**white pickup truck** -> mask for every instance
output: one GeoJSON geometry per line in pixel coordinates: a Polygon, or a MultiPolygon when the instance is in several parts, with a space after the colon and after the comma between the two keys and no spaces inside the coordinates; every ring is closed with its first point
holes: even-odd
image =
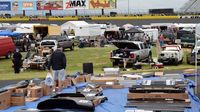
{"type": "Polygon", "coordinates": [[[150,59],[151,59],[152,53],[150,48],[145,44],[143,42],[137,41],[120,40],[119,40],[111,42],[119,49],[111,51],[110,58],[112,62],[112,64],[113,66],[118,65],[121,63],[123,63],[123,56],[124,56],[123,51],[125,48],[129,48],[127,49],[129,52],[128,64],[133,64],[139,61],[146,61],[150,59]]]}

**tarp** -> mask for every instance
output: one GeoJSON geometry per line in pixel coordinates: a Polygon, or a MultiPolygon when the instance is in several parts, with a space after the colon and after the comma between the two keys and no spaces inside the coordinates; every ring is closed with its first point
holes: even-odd
{"type": "MultiPolygon", "coordinates": [[[[125,106],[127,102],[127,98],[128,88],[123,88],[125,89],[104,89],[102,94],[108,98],[108,101],[106,101],[100,105],[99,105],[96,107],[94,112],[125,112],[125,110],[124,106],[125,106]]],[[[194,89],[189,86],[194,84],[191,82],[190,82],[187,88],[191,102],[191,108],[187,108],[183,111],[186,112],[200,112],[200,100],[195,96],[194,95],[193,90],[194,89]]],[[[25,106],[14,106],[9,108],[5,110],[2,111],[5,112],[12,112],[17,109],[24,108],[36,108],[38,103],[45,100],[49,98],[49,96],[44,96],[46,97],[39,98],[41,99],[35,102],[27,102],[25,106]]],[[[80,84],[76,85],[76,87],[75,86],[68,88],[64,89],[61,93],[74,93],[76,90],[76,88],[81,88],[82,87],[86,85],[83,83],[80,84]]],[[[147,78],[149,79],[154,80],[159,78],[147,78]]]]}
{"type": "Polygon", "coordinates": [[[143,33],[145,32],[136,28],[132,28],[130,29],[125,31],[125,33],[143,33]]]}
{"type": "Polygon", "coordinates": [[[0,31],[0,36],[6,36],[15,37],[20,35],[21,34],[17,33],[5,30],[6,31],[0,31]]]}

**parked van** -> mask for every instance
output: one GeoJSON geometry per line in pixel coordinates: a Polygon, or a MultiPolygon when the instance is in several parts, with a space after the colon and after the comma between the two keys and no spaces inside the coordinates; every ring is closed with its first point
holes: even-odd
{"type": "Polygon", "coordinates": [[[14,43],[12,39],[13,38],[8,37],[0,37],[0,57],[3,56],[5,56],[7,58],[11,58],[13,51],[14,53],[15,47],[14,43]]]}

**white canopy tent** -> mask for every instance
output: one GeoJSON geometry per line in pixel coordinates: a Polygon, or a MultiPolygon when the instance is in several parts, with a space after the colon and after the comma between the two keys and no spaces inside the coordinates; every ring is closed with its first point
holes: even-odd
{"type": "Polygon", "coordinates": [[[61,30],[63,34],[64,32],[64,31],[69,35],[73,35],[77,37],[77,36],[82,37],[90,37],[97,36],[101,35],[101,29],[100,25],[96,24],[88,24],[87,22],[83,21],[69,21],[67,22],[62,25],[61,26],[61,30]]]}

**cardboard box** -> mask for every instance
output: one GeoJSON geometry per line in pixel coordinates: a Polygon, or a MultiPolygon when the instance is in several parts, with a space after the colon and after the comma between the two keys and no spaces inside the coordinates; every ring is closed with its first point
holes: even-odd
{"type": "Polygon", "coordinates": [[[105,82],[103,83],[110,82],[117,83],[118,81],[116,77],[92,77],[91,80],[91,82],[97,83],[102,82],[100,83],[105,82]]]}
{"type": "Polygon", "coordinates": [[[162,72],[155,72],[155,76],[163,76],[165,74],[162,72]]]}
{"type": "Polygon", "coordinates": [[[9,107],[10,107],[11,103],[11,99],[10,101],[11,97],[11,92],[9,91],[5,91],[7,92],[0,93],[0,110],[3,110],[9,107]]]}
{"type": "Polygon", "coordinates": [[[55,88],[55,86],[51,86],[43,85],[43,96],[47,96],[51,94],[53,92],[55,88]]]}
{"type": "Polygon", "coordinates": [[[30,97],[35,98],[39,98],[43,96],[43,88],[40,86],[33,86],[35,87],[28,88],[27,96],[30,97]]]}
{"type": "Polygon", "coordinates": [[[85,80],[86,82],[90,82],[91,80],[91,75],[89,74],[87,75],[85,75],[85,80]]]}
{"type": "Polygon", "coordinates": [[[63,82],[63,87],[66,88],[64,87],[68,87],[72,86],[71,80],[72,82],[71,77],[67,77],[63,82]]]}
{"type": "Polygon", "coordinates": [[[27,102],[33,102],[39,100],[39,98],[29,98],[31,97],[27,98],[24,100],[27,102]]]}
{"type": "Polygon", "coordinates": [[[12,93],[14,93],[16,89],[16,87],[10,87],[8,90],[12,93]]]}
{"type": "Polygon", "coordinates": [[[27,93],[27,88],[19,88],[15,90],[15,93],[20,93],[25,95],[26,97],[27,93]]]}
{"type": "Polygon", "coordinates": [[[78,83],[85,82],[85,76],[83,75],[79,75],[81,76],[77,76],[75,79],[77,84],[78,83]]]}
{"type": "Polygon", "coordinates": [[[22,93],[21,95],[13,96],[11,96],[11,105],[14,106],[21,106],[25,105],[25,97],[22,93]]]}
{"type": "Polygon", "coordinates": [[[75,79],[76,78],[71,78],[72,85],[76,85],[77,83],[75,79]]]}

